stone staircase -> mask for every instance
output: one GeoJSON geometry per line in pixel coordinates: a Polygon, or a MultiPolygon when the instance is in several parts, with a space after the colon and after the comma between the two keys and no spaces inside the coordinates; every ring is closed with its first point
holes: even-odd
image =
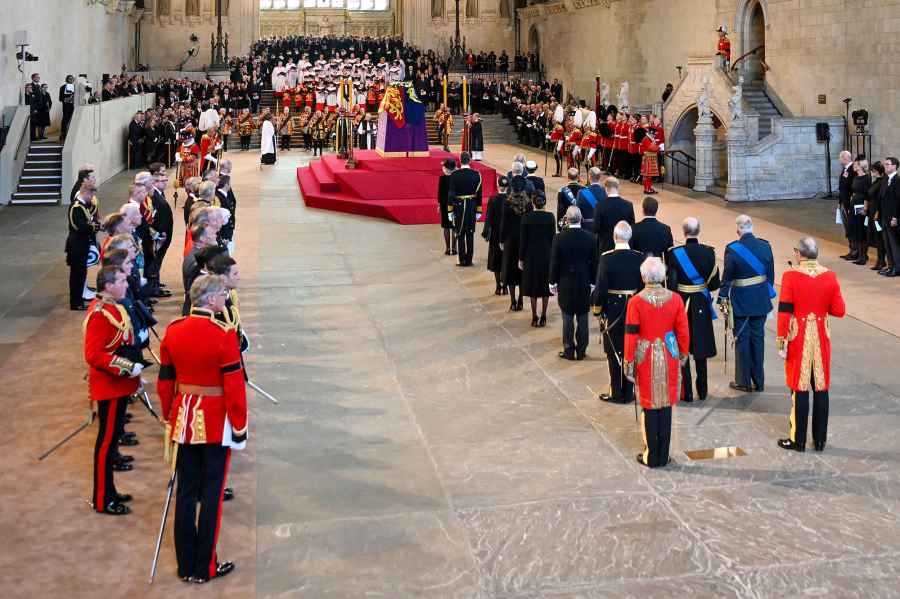
{"type": "Polygon", "coordinates": [[[30,144],[16,190],[12,195],[10,204],[58,204],[61,200],[62,170],[62,144],[54,141],[41,141],[30,144]]]}
{"type": "Polygon", "coordinates": [[[782,116],[781,113],[766,93],[763,85],[759,82],[754,82],[744,87],[743,92],[743,98],[752,109],[759,114],[759,139],[763,139],[772,132],[772,119],[782,116]]]}

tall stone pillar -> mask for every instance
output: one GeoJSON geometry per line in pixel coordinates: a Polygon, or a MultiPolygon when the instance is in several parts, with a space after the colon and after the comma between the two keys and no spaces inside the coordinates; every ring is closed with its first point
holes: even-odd
{"type": "Polygon", "coordinates": [[[728,182],[725,200],[733,202],[749,201],[748,184],[748,170],[747,159],[748,137],[746,125],[744,118],[740,117],[733,120],[732,124],[727,133],[728,182]]]}
{"type": "Polygon", "coordinates": [[[696,166],[694,191],[706,192],[714,186],[714,153],[713,146],[716,136],[716,132],[711,115],[700,116],[694,131],[696,142],[695,148],[696,154],[696,166]]]}

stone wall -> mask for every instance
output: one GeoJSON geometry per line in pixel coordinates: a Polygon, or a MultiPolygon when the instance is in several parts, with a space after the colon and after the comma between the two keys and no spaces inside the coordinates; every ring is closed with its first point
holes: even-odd
{"type": "MultiPolygon", "coordinates": [[[[155,70],[176,68],[186,56],[191,46],[189,39],[192,32],[199,37],[199,54],[186,63],[185,69],[198,70],[212,61],[211,36],[216,30],[215,0],[197,0],[200,14],[195,16],[186,14],[186,0],[147,0],[147,10],[142,26],[141,62],[155,70]]],[[[223,31],[229,35],[229,55],[247,55],[252,42],[259,38],[259,0],[223,0],[228,10],[223,16],[223,31]]]]}
{"type": "Polygon", "coordinates": [[[21,81],[15,56],[14,31],[25,30],[29,32],[31,45],[27,50],[40,58],[39,62],[25,62],[26,78],[36,71],[47,84],[54,103],[51,116],[54,123],[59,123],[61,108],[57,100],[59,87],[63,84],[66,75],[84,73],[92,80],[97,80],[104,73],[118,73],[129,58],[129,45],[133,29],[130,18],[121,13],[108,14],[101,6],[86,6],[83,1],[61,0],[42,0],[38,3],[15,0],[0,0],[0,97],[0,107],[18,104],[21,81]]]}
{"type": "Polygon", "coordinates": [[[873,155],[900,154],[900,128],[895,117],[900,87],[900,4],[895,0],[867,0],[861,3],[844,0],[606,0],[559,0],[522,9],[522,49],[527,49],[530,29],[534,26],[543,45],[542,58],[549,77],[560,79],[568,90],[582,97],[593,97],[596,74],[608,80],[614,92],[622,79],[630,81],[632,105],[656,102],[666,82],[678,83],[677,65],[686,66],[690,56],[713,56],[716,47],[716,27],[723,23],[729,28],[734,59],[750,49],[749,15],[756,1],[761,3],[765,16],[767,84],[792,114],[804,116],[839,116],[844,114],[843,98],[853,97],[852,109],[865,108],[870,111],[870,127],[874,136],[873,155]],[[825,95],[825,103],[819,104],[819,95],[825,95]]]}
{"type": "Polygon", "coordinates": [[[832,191],[837,192],[839,167],[838,156],[841,149],[840,141],[843,135],[843,121],[838,117],[810,118],[780,118],[775,120],[772,134],[760,141],[747,143],[742,173],[739,164],[735,164],[731,139],[734,127],[729,130],[728,197],[729,201],[749,201],[810,198],[828,192],[828,173],[831,178],[832,191]],[[826,146],[816,139],[816,123],[821,120],[828,122],[832,133],[829,155],[826,162],[826,146]],[[733,186],[735,180],[743,182],[733,186]]]}
{"type": "Polygon", "coordinates": [[[260,12],[260,37],[295,35],[346,35],[376,37],[394,35],[394,11],[349,11],[341,9],[305,9],[303,10],[268,10],[260,12]]]}
{"type": "MultiPolygon", "coordinates": [[[[455,34],[455,0],[407,0],[404,4],[402,23],[404,40],[425,49],[432,49],[447,54],[455,34]],[[433,16],[440,11],[440,16],[433,16]]],[[[460,0],[461,17],[460,22],[461,34],[465,39],[466,47],[477,51],[493,51],[498,54],[504,49],[512,56],[514,52],[515,38],[511,19],[501,12],[501,3],[510,0],[477,0],[472,8],[477,16],[465,16],[467,0],[460,0]]]]}

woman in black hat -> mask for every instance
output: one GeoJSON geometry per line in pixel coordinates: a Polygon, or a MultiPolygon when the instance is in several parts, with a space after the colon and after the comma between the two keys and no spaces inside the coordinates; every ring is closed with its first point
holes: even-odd
{"type": "Polygon", "coordinates": [[[546,315],[549,299],[549,280],[551,248],[556,231],[556,219],[554,214],[546,210],[546,195],[541,191],[536,191],[532,200],[534,210],[522,216],[518,259],[522,273],[521,296],[530,296],[533,328],[546,326],[546,315]],[[537,298],[542,300],[541,317],[537,315],[537,298]]]}

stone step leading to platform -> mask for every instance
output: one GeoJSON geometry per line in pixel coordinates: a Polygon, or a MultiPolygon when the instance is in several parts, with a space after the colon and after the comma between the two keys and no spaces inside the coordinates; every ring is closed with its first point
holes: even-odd
{"type": "Polygon", "coordinates": [[[62,156],[63,146],[57,142],[49,141],[36,141],[30,143],[17,184],[16,191],[11,195],[10,204],[55,204],[60,202],[62,197],[62,156]]]}

